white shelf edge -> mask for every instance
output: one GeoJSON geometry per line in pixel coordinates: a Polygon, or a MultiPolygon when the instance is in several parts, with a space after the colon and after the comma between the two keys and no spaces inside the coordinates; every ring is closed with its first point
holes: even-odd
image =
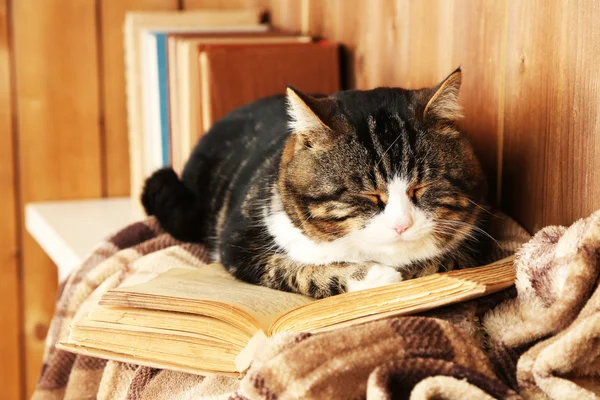
{"type": "Polygon", "coordinates": [[[64,240],[61,236],[37,211],[34,204],[27,204],[25,208],[25,215],[26,229],[35,240],[56,265],[58,270],[58,281],[61,282],[80,264],[82,260],[64,240]]]}
{"type": "Polygon", "coordinates": [[[62,201],[38,202],[25,205],[25,228],[57,266],[59,283],[64,281],[74,269],[76,269],[93,250],[96,245],[108,236],[132,223],[143,219],[144,215],[140,207],[135,205],[131,199],[126,197],[114,198],[62,201]]]}

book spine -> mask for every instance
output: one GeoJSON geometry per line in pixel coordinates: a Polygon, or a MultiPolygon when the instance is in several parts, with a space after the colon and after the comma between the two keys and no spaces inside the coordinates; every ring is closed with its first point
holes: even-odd
{"type": "Polygon", "coordinates": [[[168,95],[169,85],[168,80],[167,57],[167,52],[166,33],[158,33],[156,37],[157,62],[158,68],[159,109],[161,138],[162,160],[163,167],[171,164],[171,156],[170,125],[169,102],[168,95]]]}
{"type": "Polygon", "coordinates": [[[158,79],[158,73],[156,47],[156,38],[154,34],[150,32],[144,32],[141,34],[142,48],[140,60],[142,81],[141,89],[143,137],[145,151],[144,156],[145,165],[143,174],[147,177],[162,166],[162,156],[159,112],[158,79]]]}
{"type": "Polygon", "coordinates": [[[143,141],[141,137],[137,121],[138,115],[138,105],[136,96],[138,88],[137,63],[137,50],[135,34],[135,20],[133,16],[128,14],[125,21],[124,28],[124,38],[123,42],[125,57],[126,98],[127,106],[127,119],[129,146],[130,182],[130,190],[132,201],[136,206],[141,207],[138,199],[140,194],[144,176],[143,169],[144,164],[143,155],[143,141]]]}

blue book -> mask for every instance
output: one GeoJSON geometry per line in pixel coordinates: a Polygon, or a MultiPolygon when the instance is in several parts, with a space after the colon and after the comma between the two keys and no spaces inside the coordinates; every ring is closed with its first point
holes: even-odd
{"type": "Polygon", "coordinates": [[[158,32],[154,34],[156,41],[157,58],[158,74],[158,89],[159,99],[160,121],[161,138],[162,160],[163,166],[170,165],[170,151],[171,147],[170,140],[170,127],[169,104],[168,81],[167,47],[167,33],[158,32]]]}

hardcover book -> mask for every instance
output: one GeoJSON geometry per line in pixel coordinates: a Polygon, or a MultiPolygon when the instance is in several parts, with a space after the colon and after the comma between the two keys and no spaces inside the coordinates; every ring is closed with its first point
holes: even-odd
{"type": "Polygon", "coordinates": [[[234,376],[248,368],[253,354],[268,337],[281,332],[318,332],[361,323],[385,317],[412,314],[490,294],[514,285],[515,273],[512,256],[483,267],[447,272],[362,291],[353,292],[316,300],[301,295],[279,291],[238,281],[227,272],[221,264],[210,264],[197,269],[172,269],[145,283],[108,291],[88,315],[72,324],[67,342],[58,344],[59,348],[74,352],[138,364],[199,374],[218,374],[234,376]]]}

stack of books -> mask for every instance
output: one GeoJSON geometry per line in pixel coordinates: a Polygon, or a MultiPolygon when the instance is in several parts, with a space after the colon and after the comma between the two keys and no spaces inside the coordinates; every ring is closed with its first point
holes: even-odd
{"type": "Polygon", "coordinates": [[[173,12],[132,12],[127,15],[124,28],[131,178],[131,195],[137,201],[146,177],[159,168],[171,165],[177,172],[181,172],[198,139],[218,120],[234,109],[260,98],[284,92],[288,84],[308,93],[330,94],[340,89],[339,48],[335,43],[315,40],[309,36],[272,29],[269,25],[260,23],[261,15],[259,10],[220,11],[203,11],[173,12]]]}

